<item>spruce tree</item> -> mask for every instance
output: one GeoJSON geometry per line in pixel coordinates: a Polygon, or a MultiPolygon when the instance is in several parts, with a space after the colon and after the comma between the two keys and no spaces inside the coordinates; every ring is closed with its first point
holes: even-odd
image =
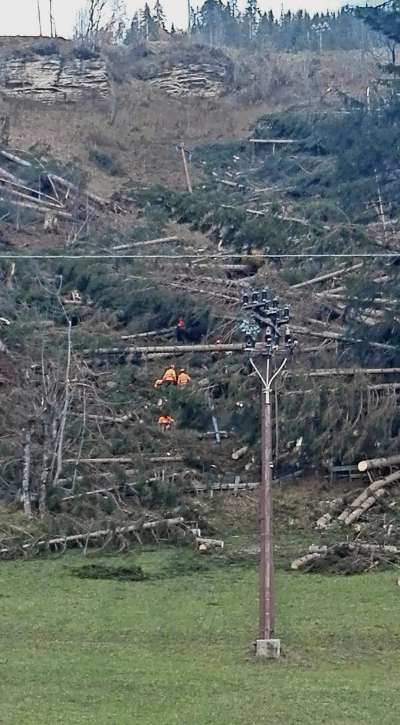
{"type": "Polygon", "coordinates": [[[390,43],[390,47],[393,67],[396,65],[396,46],[400,41],[400,0],[388,0],[390,1],[376,7],[356,7],[356,15],[364,21],[370,29],[385,36],[390,43]]]}
{"type": "Polygon", "coordinates": [[[255,39],[257,31],[258,20],[259,14],[258,4],[258,0],[247,0],[247,2],[244,17],[245,24],[247,27],[248,39],[251,43],[255,39]]]}
{"type": "Polygon", "coordinates": [[[159,30],[165,30],[166,22],[166,16],[162,5],[161,0],[156,0],[154,7],[153,14],[153,18],[158,27],[159,30]]]}
{"type": "Polygon", "coordinates": [[[155,20],[152,15],[150,8],[147,1],[142,12],[141,23],[141,31],[143,35],[146,40],[154,40],[158,38],[158,31],[157,24],[155,20]]]}

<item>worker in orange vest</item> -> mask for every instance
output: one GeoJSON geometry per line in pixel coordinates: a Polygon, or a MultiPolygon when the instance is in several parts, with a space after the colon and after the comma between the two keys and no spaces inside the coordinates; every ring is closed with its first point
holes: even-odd
{"type": "Polygon", "coordinates": [[[158,423],[161,429],[165,432],[171,429],[171,428],[174,423],[174,419],[169,415],[161,415],[159,418],[158,423]]]}
{"type": "Polygon", "coordinates": [[[185,369],[180,369],[178,374],[177,381],[177,386],[181,388],[186,386],[191,382],[191,378],[190,376],[185,369]]]}
{"type": "Polygon", "coordinates": [[[177,377],[176,368],[174,364],[171,364],[165,371],[162,378],[162,383],[165,384],[171,385],[176,385],[177,383],[177,377]]]}

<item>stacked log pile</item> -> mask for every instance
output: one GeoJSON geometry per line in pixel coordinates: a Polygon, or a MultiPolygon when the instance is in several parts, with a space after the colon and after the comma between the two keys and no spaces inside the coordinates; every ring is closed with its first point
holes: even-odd
{"type": "Polygon", "coordinates": [[[324,503],[328,509],[316,522],[316,528],[332,539],[342,526],[349,531],[346,541],[310,546],[307,553],[293,561],[291,565],[292,570],[315,571],[333,571],[347,573],[355,573],[381,565],[399,564],[400,558],[400,534],[398,521],[396,493],[388,500],[384,511],[378,510],[376,516],[367,516],[372,508],[384,498],[388,498],[391,488],[400,482],[400,455],[390,457],[363,460],[358,463],[358,471],[368,477],[368,485],[349,501],[343,497],[324,503]],[[355,535],[354,541],[350,539],[351,535],[355,535]]]}

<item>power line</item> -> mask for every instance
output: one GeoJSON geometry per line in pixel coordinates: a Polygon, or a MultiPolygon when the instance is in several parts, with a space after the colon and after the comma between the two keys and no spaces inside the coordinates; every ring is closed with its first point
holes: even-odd
{"type": "Polygon", "coordinates": [[[260,254],[253,257],[244,253],[240,254],[214,254],[200,256],[195,254],[189,255],[165,255],[161,254],[147,255],[134,254],[136,255],[102,254],[95,255],[91,254],[33,254],[29,255],[21,254],[4,254],[0,255],[0,260],[90,260],[94,261],[105,260],[109,260],[114,261],[119,259],[124,260],[192,260],[201,261],[216,260],[241,259],[246,258],[250,261],[260,259],[326,259],[330,258],[345,259],[352,259],[356,258],[367,259],[400,259],[400,252],[386,253],[355,253],[327,253],[323,254],[315,253],[306,253],[288,254],[282,253],[260,254]]]}

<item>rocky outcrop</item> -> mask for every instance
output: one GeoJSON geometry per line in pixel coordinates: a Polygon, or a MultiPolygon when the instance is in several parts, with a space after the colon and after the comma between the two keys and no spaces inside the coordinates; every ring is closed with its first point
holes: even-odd
{"type": "Polygon", "coordinates": [[[108,80],[105,62],[99,58],[83,60],[72,56],[66,58],[58,54],[43,57],[36,55],[29,58],[16,56],[0,59],[0,92],[9,97],[20,98],[27,98],[48,103],[60,101],[78,101],[82,96],[93,92],[97,95],[104,96],[108,94],[108,80]]]}
{"type": "Polygon", "coordinates": [[[169,70],[161,74],[150,79],[151,85],[156,86],[169,95],[183,97],[187,96],[214,97],[223,93],[227,78],[227,70],[223,65],[217,64],[212,64],[201,63],[185,65],[179,63],[169,70]]]}

